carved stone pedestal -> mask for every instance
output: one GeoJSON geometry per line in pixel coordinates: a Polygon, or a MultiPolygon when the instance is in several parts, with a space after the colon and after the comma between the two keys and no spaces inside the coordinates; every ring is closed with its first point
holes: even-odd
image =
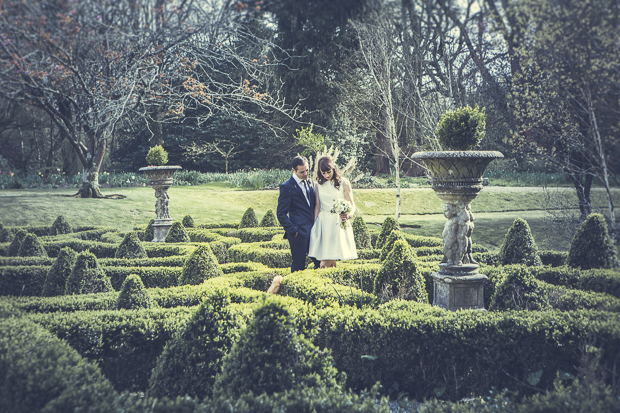
{"type": "Polygon", "coordinates": [[[156,218],[153,225],[154,235],[152,242],[165,242],[165,239],[172,225],[173,221],[169,214],[168,202],[169,198],[167,191],[169,187],[173,185],[173,174],[178,170],[182,169],[181,166],[152,166],[140,168],[140,171],[147,173],[150,183],[155,191],[156,202],[155,204],[156,218]]]}
{"type": "Polygon", "coordinates": [[[484,294],[483,290],[484,280],[488,278],[482,274],[476,273],[469,275],[453,276],[455,275],[445,275],[440,272],[431,274],[434,281],[434,298],[433,305],[452,311],[463,309],[484,309],[484,294]]]}

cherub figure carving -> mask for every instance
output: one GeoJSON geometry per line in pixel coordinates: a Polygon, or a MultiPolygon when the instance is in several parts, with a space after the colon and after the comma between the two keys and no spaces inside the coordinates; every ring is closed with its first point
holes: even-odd
{"type": "Polygon", "coordinates": [[[466,236],[467,230],[467,224],[461,211],[464,206],[454,203],[444,203],[443,209],[444,215],[448,220],[445,225],[442,233],[444,245],[443,247],[444,255],[442,262],[451,266],[456,265],[461,265],[463,257],[467,249],[467,240],[466,236]]]}
{"type": "Polygon", "coordinates": [[[169,197],[167,193],[164,189],[155,189],[156,202],[155,204],[157,219],[170,219],[168,207],[168,202],[169,197]]]}

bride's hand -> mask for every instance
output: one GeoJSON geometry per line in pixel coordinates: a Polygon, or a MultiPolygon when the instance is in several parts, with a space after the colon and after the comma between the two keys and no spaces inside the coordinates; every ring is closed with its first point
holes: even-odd
{"type": "Polygon", "coordinates": [[[340,214],[341,219],[344,223],[344,221],[348,221],[352,216],[353,215],[347,214],[340,214]]]}

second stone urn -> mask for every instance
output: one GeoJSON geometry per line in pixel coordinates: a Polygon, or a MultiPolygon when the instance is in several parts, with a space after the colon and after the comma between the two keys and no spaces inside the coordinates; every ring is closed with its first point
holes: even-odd
{"type": "Polygon", "coordinates": [[[432,182],[432,188],[444,202],[443,212],[447,220],[442,234],[444,255],[439,267],[439,272],[432,274],[434,282],[434,297],[433,304],[449,310],[466,309],[484,309],[483,283],[487,276],[478,273],[478,263],[473,259],[471,237],[474,227],[474,217],[471,210],[471,202],[483,187],[483,173],[491,161],[498,158],[503,158],[503,154],[496,151],[437,151],[433,152],[415,152],[411,158],[424,161],[430,171],[432,182]]]}
{"type": "Polygon", "coordinates": [[[167,191],[173,183],[173,177],[174,173],[183,167],[175,165],[164,165],[162,166],[151,166],[140,168],[139,171],[147,173],[151,185],[155,191],[156,202],[155,204],[156,218],[153,224],[154,236],[152,242],[164,242],[167,235],[172,225],[173,221],[170,216],[168,206],[169,198],[167,191]]]}

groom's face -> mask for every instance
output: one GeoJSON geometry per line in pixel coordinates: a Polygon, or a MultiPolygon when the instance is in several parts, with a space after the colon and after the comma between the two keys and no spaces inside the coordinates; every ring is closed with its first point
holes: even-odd
{"type": "Polygon", "coordinates": [[[304,165],[298,165],[293,171],[298,178],[302,180],[307,180],[307,179],[309,175],[309,164],[307,163],[302,164],[304,165]]]}

